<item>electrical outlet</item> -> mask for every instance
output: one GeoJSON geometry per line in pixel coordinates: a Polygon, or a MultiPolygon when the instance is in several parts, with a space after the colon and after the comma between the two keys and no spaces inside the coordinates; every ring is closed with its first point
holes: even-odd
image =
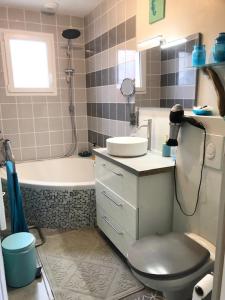
{"type": "Polygon", "coordinates": [[[207,134],[206,139],[206,145],[205,166],[220,170],[222,167],[223,160],[224,158],[224,136],[219,135],[207,134]]]}

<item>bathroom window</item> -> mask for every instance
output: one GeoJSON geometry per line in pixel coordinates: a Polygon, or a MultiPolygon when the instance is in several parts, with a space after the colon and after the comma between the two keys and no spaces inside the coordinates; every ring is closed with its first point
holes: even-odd
{"type": "Polygon", "coordinates": [[[145,94],[146,92],[146,51],[137,51],[135,55],[135,81],[136,93],[139,94],[145,94]]]}
{"type": "Polygon", "coordinates": [[[27,32],[5,31],[3,35],[3,41],[2,48],[5,80],[6,82],[6,90],[8,95],[35,95],[39,94],[50,95],[56,95],[56,77],[54,40],[52,34],[27,32]]]}

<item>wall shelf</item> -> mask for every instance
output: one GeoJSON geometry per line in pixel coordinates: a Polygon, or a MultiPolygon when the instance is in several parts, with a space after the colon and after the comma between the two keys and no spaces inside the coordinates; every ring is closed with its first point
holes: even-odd
{"type": "Polygon", "coordinates": [[[220,68],[224,69],[225,72],[225,60],[224,62],[216,63],[211,63],[205,64],[201,66],[197,67],[197,68],[201,69],[208,68],[220,68]]]}
{"type": "Polygon", "coordinates": [[[207,74],[212,81],[216,90],[218,96],[218,100],[217,102],[220,115],[222,117],[223,117],[225,121],[225,62],[220,62],[222,63],[214,63],[206,64],[202,66],[201,66],[197,68],[203,70],[204,73],[207,74]]]}

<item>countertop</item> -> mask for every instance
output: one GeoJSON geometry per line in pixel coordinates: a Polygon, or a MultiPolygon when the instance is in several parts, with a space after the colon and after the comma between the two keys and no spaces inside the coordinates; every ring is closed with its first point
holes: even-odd
{"type": "Polygon", "coordinates": [[[105,148],[97,148],[93,150],[94,154],[115,164],[131,173],[132,173],[137,176],[145,176],[153,174],[159,174],[157,173],[167,172],[173,169],[174,165],[174,162],[171,157],[167,158],[168,157],[162,157],[160,153],[150,151],[149,150],[147,154],[142,156],[129,158],[112,156],[107,153],[107,149],[105,148]]]}

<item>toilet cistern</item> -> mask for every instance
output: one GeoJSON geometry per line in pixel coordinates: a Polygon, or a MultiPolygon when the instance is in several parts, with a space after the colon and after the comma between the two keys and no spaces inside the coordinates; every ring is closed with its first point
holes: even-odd
{"type": "Polygon", "coordinates": [[[140,125],[138,128],[139,129],[146,127],[147,128],[147,132],[148,146],[148,150],[151,151],[151,143],[152,127],[152,119],[148,119],[143,121],[147,121],[147,124],[140,125]]]}

